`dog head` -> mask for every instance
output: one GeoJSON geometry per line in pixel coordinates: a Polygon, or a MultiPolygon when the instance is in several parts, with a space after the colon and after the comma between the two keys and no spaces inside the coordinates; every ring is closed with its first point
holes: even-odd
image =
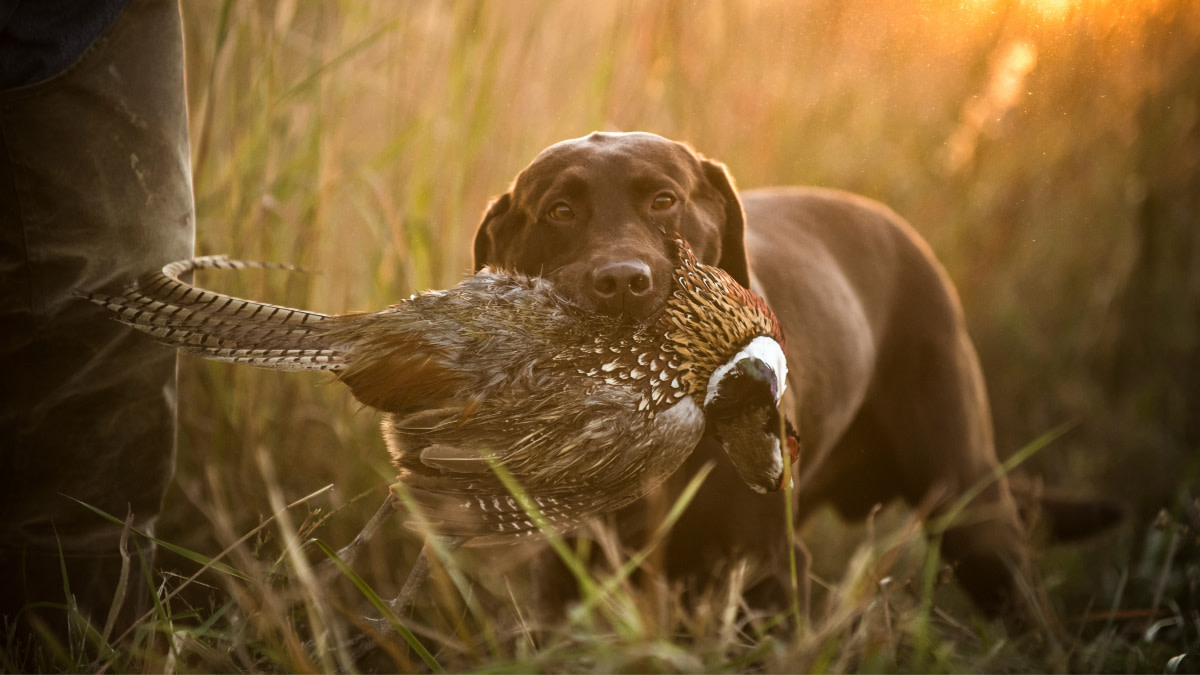
{"type": "Polygon", "coordinates": [[[663,306],[670,290],[675,251],[663,232],[679,232],[691,245],[701,261],[721,267],[742,285],[750,286],[744,242],[744,215],[732,182],[723,165],[700,156],[685,145],[648,133],[594,133],[585,137],[564,141],[547,148],[517,176],[508,192],[492,200],[475,237],[475,268],[498,267],[548,279],[568,298],[589,310],[644,319],[663,306]]]}

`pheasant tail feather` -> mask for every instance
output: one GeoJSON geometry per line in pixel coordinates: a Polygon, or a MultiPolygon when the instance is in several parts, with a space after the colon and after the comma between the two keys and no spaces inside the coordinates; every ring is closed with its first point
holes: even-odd
{"type": "Polygon", "coordinates": [[[99,293],[78,293],[83,297],[114,312],[117,320],[151,336],[162,344],[212,360],[238,363],[279,370],[340,370],[345,366],[344,352],[327,337],[327,315],[247,300],[196,288],[180,280],[179,276],[189,271],[203,269],[291,268],[279,265],[231,260],[224,256],[210,256],[166,264],[161,271],[144,274],[115,295],[99,293]]]}

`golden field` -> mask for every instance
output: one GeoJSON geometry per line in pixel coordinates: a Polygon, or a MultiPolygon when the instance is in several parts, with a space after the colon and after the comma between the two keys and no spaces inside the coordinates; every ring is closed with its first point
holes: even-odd
{"type": "MultiPolygon", "coordinates": [[[[958,288],[988,379],[1000,454],[1008,457],[1062,425],[1074,425],[1019,469],[1077,494],[1115,496],[1129,511],[1117,531],[1076,546],[1047,549],[1039,559],[1047,590],[1065,630],[1053,639],[973,615],[951,587],[928,587],[923,541],[898,505],[886,510],[873,530],[820,516],[802,534],[815,558],[818,617],[798,634],[768,630],[781,616],[733,624],[724,605],[706,617],[653,608],[628,586],[612,609],[578,613],[548,633],[521,623],[518,596],[446,602],[418,617],[433,665],[406,647],[375,655],[382,670],[563,671],[1190,671],[1200,668],[1200,515],[1200,60],[1200,4],[1187,0],[1078,0],[615,2],[208,2],[184,3],[199,253],[293,263],[314,274],[206,274],[199,283],[238,295],[328,312],[379,309],[418,290],[451,286],[471,269],[471,240],[484,208],[545,145],[596,130],[646,130],[679,140],[726,164],[741,188],[797,183],[843,188],[883,201],[909,220],[939,255],[958,288]]],[[[208,559],[217,555],[241,575],[211,570],[188,582],[198,564],[165,551],[159,561],[162,596],[181,587],[116,653],[77,659],[66,668],[198,671],[300,671],[348,668],[346,643],[366,605],[353,585],[333,591],[286,583],[298,561],[286,544],[319,539],[335,548],[349,541],[378,504],[391,474],[374,411],[359,408],[328,376],[253,371],[184,357],[181,361],[181,438],[177,472],[158,536],[208,559]],[[277,508],[333,485],[276,519],[277,508]]],[[[367,584],[385,599],[402,583],[420,541],[395,525],[355,565],[367,584]]]]}

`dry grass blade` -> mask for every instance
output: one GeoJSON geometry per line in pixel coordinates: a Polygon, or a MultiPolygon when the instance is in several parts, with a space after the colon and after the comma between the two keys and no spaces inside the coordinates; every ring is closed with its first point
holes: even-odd
{"type": "Polygon", "coordinates": [[[129,582],[130,566],[130,557],[128,545],[134,519],[134,515],[131,511],[126,517],[121,533],[119,544],[119,550],[122,562],[115,594],[100,637],[101,641],[107,643],[111,636],[122,607],[125,601],[129,582]]]}

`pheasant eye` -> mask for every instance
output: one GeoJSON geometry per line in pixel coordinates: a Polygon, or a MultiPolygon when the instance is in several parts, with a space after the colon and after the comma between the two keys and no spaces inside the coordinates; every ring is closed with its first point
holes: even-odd
{"type": "Polygon", "coordinates": [[[550,219],[556,222],[568,222],[574,219],[574,213],[571,207],[566,202],[558,202],[548,210],[547,214],[550,219]]]}
{"type": "Polygon", "coordinates": [[[673,193],[667,192],[663,192],[656,195],[651,202],[651,209],[657,211],[665,210],[670,208],[677,202],[677,198],[673,193]]]}

